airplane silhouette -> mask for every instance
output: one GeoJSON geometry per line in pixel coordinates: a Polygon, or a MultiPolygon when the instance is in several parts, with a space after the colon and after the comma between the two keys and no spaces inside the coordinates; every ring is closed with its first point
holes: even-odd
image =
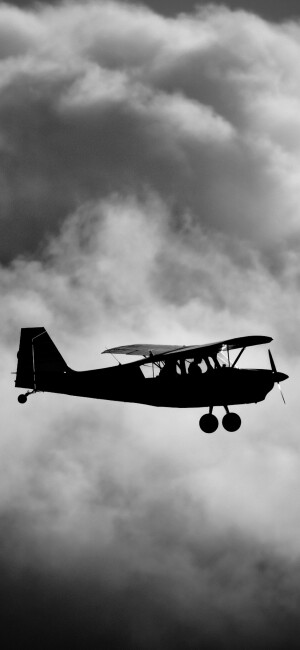
{"type": "Polygon", "coordinates": [[[236,413],[230,412],[228,406],[261,402],[276,384],[288,378],[286,374],[277,371],[271,351],[269,350],[270,369],[247,369],[237,368],[237,363],[246,347],[272,342],[272,337],[262,336],[247,336],[229,339],[215,343],[187,346],[141,344],[116,347],[102,353],[133,355],[144,357],[129,363],[95,370],[75,371],[68,366],[47,332],[43,327],[21,329],[15,386],[30,389],[25,393],[18,396],[19,403],[24,404],[30,394],[40,392],[49,392],[100,399],[146,404],[156,406],[185,408],[194,407],[208,407],[209,411],[200,418],[199,423],[200,428],[207,433],[211,433],[218,428],[218,418],[212,413],[215,406],[224,406],[225,412],[222,423],[226,430],[235,431],[241,426],[241,417],[236,413]],[[230,361],[230,350],[240,349],[234,361],[230,361]],[[152,376],[146,377],[143,371],[149,366],[153,369],[152,376]]]}

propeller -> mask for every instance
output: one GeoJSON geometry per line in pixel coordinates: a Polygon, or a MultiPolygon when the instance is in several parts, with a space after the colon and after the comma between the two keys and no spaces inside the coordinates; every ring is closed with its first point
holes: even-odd
{"type": "Polygon", "coordinates": [[[268,350],[272,374],[273,372],[274,383],[277,383],[279,389],[283,400],[286,405],[286,402],[281,388],[280,381],[282,381],[289,377],[285,374],[277,371],[275,363],[271,352],[270,349],[268,350]]]}

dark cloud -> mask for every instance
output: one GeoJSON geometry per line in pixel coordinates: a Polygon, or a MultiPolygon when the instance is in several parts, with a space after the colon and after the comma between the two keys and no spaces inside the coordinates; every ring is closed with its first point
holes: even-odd
{"type": "MultiPolygon", "coordinates": [[[[48,568],[20,568],[12,575],[5,566],[1,566],[2,626],[2,639],[14,647],[22,647],[26,644],[41,644],[47,648],[55,647],[62,648],[71,644],[73,648],[94,647],[99,644],[109,649],[120,645],[124,648],[147,650],[154,647],[158,648],[195,650],[200,645],[207,650],[213,648],[225,648],[233,644],[239,644],[248,649],[255,647],[280,650],[285,647],[296,648],[299,634],[299,623],[297,615],[298,590],[276,559],[264,558],[264,554],[257,551],[257,558],[253,563],[253,549],[251,549],[251,564],[243,574],[243,578],[250,581],[250,590],[253,585],[253,576],[257,576],[257,584],[253,594],[256,599],[256,609],[247,612],[248,601],[237,603],[233,590],[244,591],[240,584],[234,585],[228,573],[228,565],[224,570],[224,551],[223,548],[221,565],[212,569],[214,577],[207,586],[206,574],[210,571],[210,566],[200,567],[194,564],[194,579],[198,581],[199,597],[193,600],[193,610],[189,610],[185,602],[174,604],[174,595],[165,592],[162,577],[142,575],[132,575],[124,586],[110,588],[97,578],[94,566],[91,574],[86,567],[74,567],[72,573],[63,576],[48,568]],[[214,606],[214,587],[222,600],[214,606]],[[290,612],[284,599],[290,599],[292,606],[290,612]],[[202,591],[208,586],[206,597],[202,591]]],[[[247,559],[247,545],[233,545],[232,551],[236,553],[232,563],[247,559]]],[[[213,563],[218,563],[218,556],[215,552],[213,563]]],[[[172,586],[167,584],[167,592],[172,586]]]]}
{"type": "MultiPolygon", "coordinates": [[[[297,0],[286,0],[283,2],[280,0],[225,0],[224,1],[215,0],[213,4],[223,6],[227,6],[233,9],[243,9],[247,11],[255,13],[269,20],[279,21],[299,16],[299,5],[297,0]]],[[[175,15],[182,12],[189,13],[195,10],[199,6],[207,4],[201,0],[145,0],[144,2],[136,0],[128,0],[128,3],[143,5],[147,6],[155,11],[164,15],[175,15]]],[[[15,0],[8,3],[22,8],[25,6],[31,7],[37,4],[32,0],[15,0]]],[[[57,5],[60,0],[39,0],[39,4],[57,5]]]]}
{"type": "Polygon", "coordinates": [[[234,10],[241,9],[254,13],[268,20],[275,21],[279,21],[299,16],[299,5],[296,0],[287,0],[283,2],[280,0],[223,0],[225,1],[216,0],[212,3],[206,3],[201,0],[145,0],[144,4],[158,12],[167,15],[172,15],[183,12],[191,12],[199,6],[207,4],[212,4],[226,6],[234,10]]]}

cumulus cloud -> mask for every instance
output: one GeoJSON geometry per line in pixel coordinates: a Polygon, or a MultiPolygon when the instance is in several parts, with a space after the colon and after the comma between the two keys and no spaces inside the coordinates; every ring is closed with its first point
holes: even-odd
{"type": "Polygon", "coordinates": [[[57,229],[67,214],[87,200],[96,200],[115,191],[141,191],[147,185],[181,213],[189,209],[194,225],[243,239],[265,250],[285,247],[288,239],[297,237],[298,176],[297,137],[298,76],[296,63],[299,46],[296,27],[272,27],[257,17],[240,12],[233,14],[225,8],[199,10],[198,14],[167,19],[141,7],[108,3],[90,3],[41,7],[35,11],[27,12],[4,5],[2,12],[6,39],[2,39],[1,88],[1,152],[3,162],[1,188],[2,236],[2,258],[6,261],[21,251],[36,249],[44,234],[57,229]]]}
{"type": "MultiPolygon", "coordinates": [[[[299,454],[297,422],[299,241],[297,108],[299,100],[297,61],[300,40],[297,23],[273,26],[250,14],[211,6],[170,20],[143,8],[112,2],[79,2],[37,6],[27,11],[2,5],[0,11],[7,38],[1,39],[0,87],[1,217],[1,360],[2,415],[0,484],[2,595],[6,597],[5,622],[17,617],[25,639],[39,639],[52,618],[51,643],[81,647],[101,642],[106,647],[166,648],[227,647],[230,642],[246,647],[281,647],[298,635],[299,514],[294,496],[299,490],[299,454]],[[265,333],[276,337],[277,365],[292,376],[285,390],[288,406],[284,411],[275,390],[263,405],[244,407],[243,427],[239,435],[199,436],[196,411],[180,412],[50,395],[35,395],[21,408],[7,379],[14,368],[20,326],[46,326],[69,365],[78,370],[116,362],[99,356],[103,347],[139,341],[199,343],[234,335],[265,333]]],[[[248,365],[267,366],[263,350],[248,350],[248,365]]]]}

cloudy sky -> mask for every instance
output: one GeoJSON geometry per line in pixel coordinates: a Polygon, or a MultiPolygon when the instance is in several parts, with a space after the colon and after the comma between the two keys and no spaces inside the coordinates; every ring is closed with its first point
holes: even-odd
{"type": "MultiPolygon", "coordinates": [[[[300,515],[298,496],[300,488],[299,419],[300,344],[298,299],[300,276],[300,30],[296,2],[233,2],[209,4],[167,0],[138,3],[82,0],[76,2],[0,3],[0,258],[1,326],[0,330],[2,407],[0,446],[0,589],[2,612],[0,636],[9,633],[12,647],[37,643],[43,647],[151,649],[248,648],[293,648],[299,639],[300,515]],[[291,376],[283,386],[287,404],[286,408],[276,387],[263,404],[237,408],[243,420],[241,431],[231,434],[221,429],[207,437],[198,428],[199,411],[177,411],[43,394],[31,397],[25,407],[18,404],[13,375],[21,326],[45,326],[70,366],[79,369],[102,367],[115,361],[99,355],[105,347],[140,342],[195,344],[248,334],[273,335],[272,349],[278,368],[291,376]]],[[[244,365],[268,367],[267,349],[246,351],[244,365]]]]}

